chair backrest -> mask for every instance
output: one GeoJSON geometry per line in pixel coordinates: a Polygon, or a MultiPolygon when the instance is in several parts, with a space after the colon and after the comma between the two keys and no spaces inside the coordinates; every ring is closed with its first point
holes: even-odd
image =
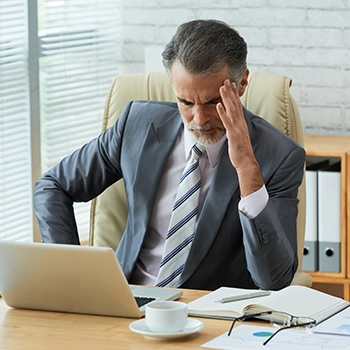
{"type": "MultiPolygon", "coordinates": [[[[290,78],[280,75],[261,72],[250,72],[249,77],[249,83],[245,92],[241,99],[244,106],[257,115],[262,117],[303,146],[303,130],[297,106],[289,91],[292,82],[290,78]]],[[[128,102],[134,100],[176,101],[169,78],[165,72],[146,73],[122,76],[115,78],[109,92],[105,108],[102,131],[113,125],[128,102]]],[[[91,209],[89,245],[108,246],[114,249],[117,247],[125,227],[127,215],[127,206],[123,181],[120,181],[107,189],[98,197],[92,201],[91,209]]],[[[297,224],[297,231],[299,266],[301,270],[304,244],[305,222],[305,183],[303,182],[299,189],[299,198],[297,224]]]]}

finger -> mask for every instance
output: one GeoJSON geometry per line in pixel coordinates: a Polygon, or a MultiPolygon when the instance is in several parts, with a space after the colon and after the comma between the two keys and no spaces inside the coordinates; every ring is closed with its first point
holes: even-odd
{"type": "Polygon", "coordinates": [[[227,118],[226,111],[224,107],[223,103],[219,102],[218,104],[217,102],[216,108],[219,115],[221,119],[223,119],[227,118]]]}
{"type": "Polygon", "coordinates": [[[234,106],[236,107],[240,106],[240,98],[238,89],[235,82],[231,82],[228,80],[225,81],[225,86],[227,95],[234,106]]]}
{"type": "Polygon", "coordinates": [[[220,87],[220,94],[222,101],[223,108],[224,108],[228,117],[232,119],[236,117],[235,116],[240,105],[240,100],[238,104],[236,92],[237,90],[234,83],[230,84],[232,83],[227,79],[226,81],[225,79],[223,86],[220,87]]]}

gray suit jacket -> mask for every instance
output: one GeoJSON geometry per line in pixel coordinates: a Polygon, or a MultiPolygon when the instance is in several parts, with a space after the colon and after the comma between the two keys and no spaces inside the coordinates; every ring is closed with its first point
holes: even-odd
{"type": "MultiPolygon", "coordinates": [[[[256,158],[259,162],[269,197],[268,205],[255,219],[249,220],[238,209],[240,193],[236,171],[229,160],[227,142],[223,147],[198,223],[194,240],[183,272],[178,285],[185,288],[208,289],[212,290],[224,285],[247,288],[280,289],[291,282],[297,267],[296,217],[297,213],[297,191],[302,180],[305,152],[298,144],[265,121],[243,108],[256,158]]],[[[147,236],[148,224],[158,187],[168,158],[182,124],[181,117],[175,103],[144,101],[129,103],[115,125],[52,168],[37,181],[34,198],[34,204],[43,240],[49,242],[79,244],[72,204],[76,202],[90,200],[116,181],[123,178],[125,182],[129,211],[127,226],[116,253],[126,277],[130,279],[144,240],[147,236]]]]}

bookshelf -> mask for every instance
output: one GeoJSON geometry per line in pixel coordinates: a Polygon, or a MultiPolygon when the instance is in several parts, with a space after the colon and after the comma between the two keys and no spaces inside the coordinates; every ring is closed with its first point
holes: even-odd
{"type": "Polygon", "coordinates": [[[340,196],[341,200],[340,209],[340,268],[339,272],[333,272],[313,271],[315,272],[304,271],[313,277],[313,288],[338,296],[350,301],[350,258],[347,253],[350,252],[350,239],[347,238],[350,234],[350,207],[347,202],[350,198],[350,136],[326,135],[310,135],[306,134],[304,137],[304,145],[307,157],[334,158],[339,158],[341,166],[340,171],[340,187],[341,191],[340,196]]]}

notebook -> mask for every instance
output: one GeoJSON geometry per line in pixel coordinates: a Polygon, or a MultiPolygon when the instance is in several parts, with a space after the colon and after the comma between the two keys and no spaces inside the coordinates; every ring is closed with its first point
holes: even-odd
{"type": "Polygon", "coordinates": [[[161,288],[141,286],[130,286],[126,279],[113,250],[109,248],[58,244],[12,242],[0,241],[0,294],[9,307],[99,315],[138,318],[144,316],[144,306],[139,307],[134,297],[148,298],[159,300],[175,300],[182,295],[182,291],[174,288],[161,288]]]}
{"type": "MultiPolygon", "coordinates": [[[[337,297],[304,286],[292,285],[278,291],[271,291],[270,295],[252,298],[249,296],[257,290],[222,287],[204,296],[193,301],[188,304],[188,314],[192,316],[229,319],[247,314],[253,314],[273,310],[290,314],[294,316],[300,316],[313,318],[318,323],[326,319],[340,311],[350,306],[349,302],[337,297]],[[231,302],[221,302],[223,298],[246,295],[245,299],[231,302]]],[[[276,318],[275,322],[280,322],[276,318]]],[[[271,319],[271,316],[266,317],[271,319]]]]}

